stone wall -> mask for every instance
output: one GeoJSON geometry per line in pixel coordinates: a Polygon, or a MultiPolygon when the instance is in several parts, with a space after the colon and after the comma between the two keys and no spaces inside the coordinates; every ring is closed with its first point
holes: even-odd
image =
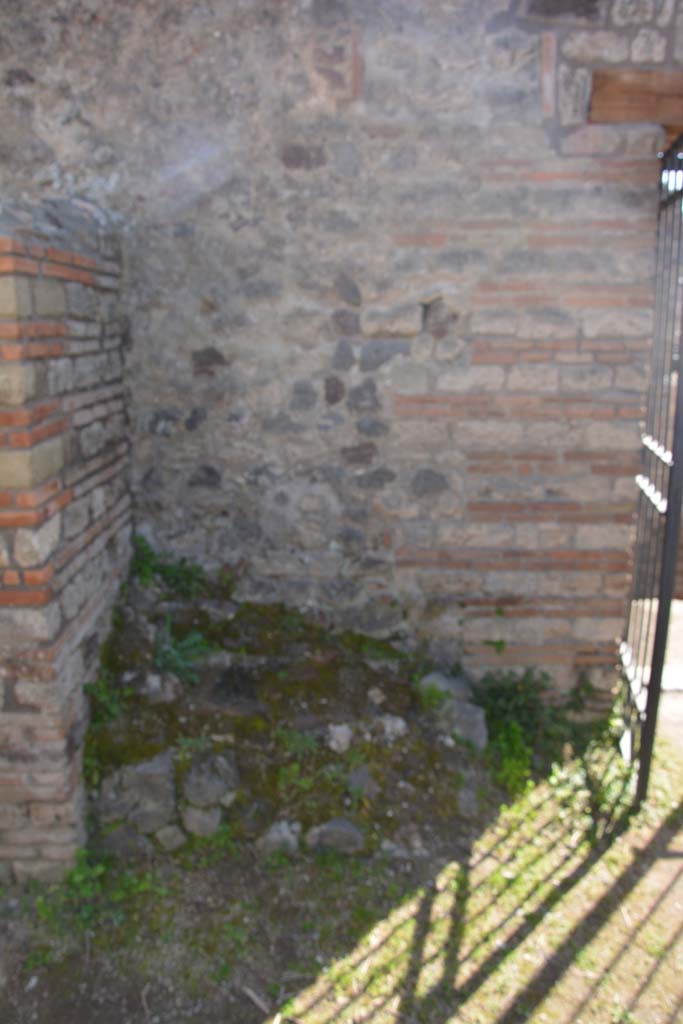
{"type": "Polygon", "coordinates": [[[660,129],[651,125],[589,125],[587,119],[592,71],[604,67],[680,67],[683,56],[683,5],[673,0],[462,0],[217,0],[210,4],[132,0],[106,5],[92,0],[25,1],[1,12],[0,60],[6,108],[0,191],[87,195],[125,219],[132,347],[129,359],[137,525],[158,545],[210,565],[233,565],[242,595],[318,608],[339,624],[426,640],[442,658],[461,658],[472,670],[511,665],[548,667],[561,688],[583,671],[610,671],[627,599],[639,420],[647,377],[660,129]]]}
{"type": "Polygon", "coordinates": [[[122,378],[122,325],[119,313],[119,248],[106,220],[90,204],[52,201],[35,208],[23,203],[0,207],[0,619],[0,878],[9,871],[18,879],[60,876],[84,838],[80,777],[81,743],[87,721],[83,684],[96,674],[100,645],[107,631],[109,613],[128,559],[130,503],[126,479],[128,452],[122,378]]]}

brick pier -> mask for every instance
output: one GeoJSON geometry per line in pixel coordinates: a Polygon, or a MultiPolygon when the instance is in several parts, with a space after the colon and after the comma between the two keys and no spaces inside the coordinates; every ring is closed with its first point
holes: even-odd
{"type": "Polygon", "coordinates": [[[19,204],[0,218],[0,614],[0,876],[58,878],[84,839],[80,752],[87,719],[82,686],[94,673],[114,598],[128,561],[130,504],[126,476],[128,453],[122,372],[122,322],[119,315],[120,256],[116,238],[97,210],[84,205],[61,202],[33,208],[19,204]]]}

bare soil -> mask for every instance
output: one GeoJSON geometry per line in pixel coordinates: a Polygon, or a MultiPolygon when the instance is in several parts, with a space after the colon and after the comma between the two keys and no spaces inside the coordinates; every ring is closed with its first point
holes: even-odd
{"type": "MultiPolygon", "coordinates": [[[[659,751],[650,803],[635,818],[626,816],[631,781],[607,740],[574,754],[511,802],[491,779],[484,757],[438,733],[433,712],[421,704],[414,687],[415,662],[381,643],[331,633],[281,609],[234,608],[227,619],[177,604],[148,612],[158,625],[170,613],[177,637],[195,629],[235,657],[231,670],[204,670],[173,704],[154,707],[138,696],[127,699],[126,713],[90,731],[87,768],[93,785],[116,767],[166,749],[231,748],[243,778],[240,796],[215,837],[191,840],[182,850],[124,863],[106,859],[106,834],[93,823],[90,857],[62,887],[34,886],[0,892],[0,1020],[5,1024],[174,1024],[180,1022],[247,1024],[364,1024],[512,1024],[516,1022],[670,1024],[683,1020],[683,773],[671,747],[659,751]],[[260,853],[256,841],[275,820],[299,821],[304,829],[341,814],[362,831],[366,847],[356,856],[302,849],[294,855],[260,853]],[[343,755],[329,749],[328,724],[351,723],[355,739],[343,755]],[[351,790],[347,775],[361,765],[367,767],[379,789],[370,797],[351,790]],[[387,743],[379,721],[385,713],[400,716],[409,727],[405,736],[387,743]]],[[[109,671],[118,684],[126,671],[146,672],[155,654],[149,631],[139,629],[140,606],[119,621],[117,639],[107,653],[109,671]]]]}

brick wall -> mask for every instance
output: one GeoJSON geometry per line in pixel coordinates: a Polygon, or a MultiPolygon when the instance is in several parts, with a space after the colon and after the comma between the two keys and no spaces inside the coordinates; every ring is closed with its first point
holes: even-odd
{"type": "Polygon", "coordinates": [[[102,215],[88,204],[55,202],[36,207],[20,204],[2,207],[0,220],[0,616],[0,872],[20,878],[60,876],[84,838],[80,759],[86,716],[83,686],[95,669],[111,606],[128,559],[130,505],[126,477],[128,450],[122,376],[122,325],[118,309],[120,261],[116,239],[102,215]]]}
{"type": "Polygon", "coordinates": [[[239,580],[238,596],[304,606],[343,626],[428,644],[443,662],[462,660],[473,673],[508,665],[546,667],[561,689],[586,670],[609,691],[628,593],[640,417],[648,377],[660,126],[644,124],[589,124],[591,77],[598,68],[683,68],[683,0],[484,0],[480,2],[367,0],[217,0],[210,6],[141,0],[55,21],[43,0],[23,0],[20,10],[0,11],[0,30],[16,44],[0,61],[6,107],[0,193],[83,193],[121,214],[126,223],[134,502],[138,523],[157,544],[212,568],[229,562],[239,580]]]}

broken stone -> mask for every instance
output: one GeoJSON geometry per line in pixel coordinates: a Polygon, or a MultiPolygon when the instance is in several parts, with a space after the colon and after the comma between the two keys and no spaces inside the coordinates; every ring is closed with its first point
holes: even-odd
{"type": "Polygon", "coordinates": [[[191,488],[219,488],[221,481],[221,474],[216,468],[210,465],[205,464],[197,467],[195,471],[189,476],[188,485],[191,488]]]}
{"type": "Polygon", "coordinates": [[[103,781],[98,801],[99,818],[105,823],[124,820],[140,832],[147,833],[155,832],[171,822],[176,812],[172,754],[167,751],[147,761],[122,768],[103,781]]]}
{"type": "Polygon", "coordinates": [[[341,401],[344,397],[346,389],[344,384],[338,377],[329,377],[324,380],[325,400],[330,405],[334,405],[341,401]]]}
{"type": "Polygon", "coordinates": [[[653,29],[644,28],[638,32],[631,46],[631,60],[638,63],[658,63],[664,60],[666,52],[666,35],[653,29]]]}
{"type": "Polygon", "coordinates": [[[380,403],[377,394],[376,386],[374,381],[370,379],[366,379],[363,383],[354,387],[349,390],[347,402],[349,409],[354,412],[371,412],[380,408],[380,403]]]}
{"type": "Polygon", "coordinates": [[[151,856],[155,853],[153,845],[147,837],[139,834],[135,829],[128,825],[120,825],[103,837],[101,844],[104,852],[123,860],[134,860],[151,856]]]}
{"type": "Polygon", "coordinates": [[[350,310],[341,309],[334,312],[332,318],[335,325],[339,332],[345,334],[357,334],[360,328],[360,323],[358,314],[350,310]]]}
{"type": "Polygon", "coordinates": [[[422,306],[416,301],[388,307],[371,307],[363,310],[360,319],[361,332],[367,336],[383,335],[388,336],[416,336],[422,330],[422,306]]]}
{"type": "Polygon", "coordinates": [[[576,31],[567,36],[562,45],[562,51],[565,56],[576,61],[589,63],[594,61],[617,62],[625,61],[628,56],[628,41],[619,33],[608,31],[576,31]]]}
{"type": "Polygon", "coordinates": [[[298,852],[302,827],[299,822],[280,821],[273,824],[263,836],[257,841],[257,846],[261,853],[267,855],[277,852],[284,852],[290,854],[294,854],[298,852]]]}
{"type": "Polygon", "coordinates": [[[473,788],[463,786],[458,793],[458,807],[459,813],[462,817],[470,819],[477,817],[479,812],[479,802],[476,793],[473,788]]]}
{"type": "Polygon", "coordinates": [[[377,446],[372,442],[366,442],[356,445],[342,448],[341,453],[342,459],[346,462],[352,465],[368,465],[377,454],[377,446]]]}
{"type": "Polygon", "coordinates": [[[358,431],[365,436],[378,437],[386,435],[389,429],[388,425],[382,421],[368,417],[361,417],[356,424],[358,431]]]}
{"type": "Polygon", "coordinates": [[[181,810],[181,817],[183,826],[187,832],[193,835],[206,838],[216,833],[221,823],[222,813],[220,807],[202,808],[188,805],[181,810]]]}
{"type": "Polygon", "coordinates": [[[447,479],[443,474],[428,467],[423,467],[416,472],[411,482],[411,490],[416,497],[428,497],[443,493],[449,490],[450,486],[447,479]]]}
{"type": "Polygon", "coordinates": [[[407,851],[410,858],[425,858],[429,856],[429,852],[425,846],[416,824],[410,824],[398,830],[395,837],[395,845],[407,851]]]}
{"type": "Polygon", "coordinates": [[[356,486],[366,490],[380,490],[396,479],[396,474],[391,470],[383,466],[369,472],[358,475],[354,480],[356,486]]]}
{"type": "Polygon", "coordinates": [[[357,794],[366,799],[371,800],[378,796],[381,790],[379,785],[373,777],[367,765],[361,765],[351,771],[348,777],[348,790],[352,795],[357,794]]]}
{"type": "Polygon", "coordinates": [[[417,682],[417,689],[427,693],[436,691],[444,696],[466,701],[471,699],[472,693],[471,685],[464,676],[448,676],[442,672],[434,671],[423,677],[417,682]]]}
{"type": "Polygon", "coordinates": [[[410,351],[409,342],[403,340],[380,338],[375,338],[367,342],[361,350],[360,365],[361,371],[366,372],[373,371],[400,355],[407,356],[410,351]]]}
{"type": "Polygon", "coordinates": [[[342,338],[337,344],[332,360],[332,368],[336,370],[349,370],[355,363],[355,357],[352,344],[348,339],[342,338]]]}
{"type": "Polygon", "coordinates": [[[213,376],[218,368],[228,365],[225,357],[220,351],[213,346],[209,346],[205,348],[193,351],[191,355],[192,361],[193,373],[196,376],[202,375],[213,376]]]}
{"type": "Polygon", "coordinates": [[[643,23],[649,21],[653,18],[655,11],[655,0],[615,0],[612,10],[611,17],[614,24],[621,27],[624,26],[643,23]]]}
{"type": "Polygon", "coordinates": [[[410,860],[412,855],[408,849],[402,844],[397,843],[391,840],[383,839],[380,845],[381,852],[390,859],[395,860],[410,860]]]}
{"type": "Polygon", "coordinates": [[[324,166],[326,162],[325,152],[322,146],[316,145],[308,145],[297,143],[286,143],[281,150],[280,157],[283,164],[289,170],[313,170],[324,166]]]}
{"type": "Polygon", "coordinates": [[[342,724],[338,725],[330,724],[328,727],[328,737],[327,741],[328,747],[336,753],[343,754],[349,750],[353,736],[353,728],[347,724],[342,724]]]}
{"type": "Polygon", "coordinates": [[[591,85],[591,72],[585,67],[574,68],[562,63],[559,71],[558,80],[560,120],[563,126],[569,126],[585,122],[589,102],[591,85]]]}
{"type": "Polygon", "coordinates": [[[186,841],[186,835],[178,825],[168,825],[161,829],[155,833],[155,838],[166,852],[172,852],[180,848],[186,841]]]}
{"type": "Polygon", "coordinates": [[[471,683],[463,676],[449,676],[437,671],[424,676],[417,684],[417,689],[426,697],[435,691],[443,695],[443,701],[435,710],[438,728],[448,734],[455,733],[461,739],[471,743],[477,750],[483,750],[487,744],[488,738],[485,715],[483,709],[471,702],[472,692],[471,683]]]}
{"type": "Polygon", "coordinates": [[[488,742],[488,734],[484,709],[468,701],[453,699],[447,699],[437,712],[439,728],[455,733],[460,739],[470,743],[479,751],[483,751],[488,742]]]}
{"type": "Polygon", "coordinates": [[[317,394],[315,389],[311,382],[304,380],[299,380],[294,382],[292,390],[292,396],[289,406],[290,410],[299,412],[311,410],[316,404],[317,400],[317,394]]]}
{"type": "Polygon", "coordinates": [[[387,714],[382,716],[379,720],[383,731],[384,739],[390,744],[408,734],[408,727],[406,721],[399,716],[387,714]]]}
{"type": "Polygon", "coordinates": [[[348,304],[356,307],[361,305],[362,298],[360,290],[356,282],[346,272],[342,271],[335,277],[334,286],[337,293],[342,300],[348,304]]]}
{"type": "Polygon", "coordinates": [[[182,682],[172,673],[147,673],[140,690],[141,695],[147,698],[153,704],[170,703],[180,698],[183,691],[182,682]]]}
{"type": "Polygon", "coordinates": [[[229,807],[236,798],[239,785],[239,776],[233,756],[229,753],[198,753],[193,758],[183,784],[183,794],[188,803],[201,808],[214,806],[219,804],[224,807],[229,807]]]}
{"type": "Polygon", "coordinates": [[[307,846],[312,849],[334,849],[341,853],[352,854],[361,852],[364,847],[364,837],[358,828],[345,818],[334,818],[325,823],[310,829],[306,836],[307,846]]]}
{"type": "Polygon", "coordinates": [[[451,306],[449,301],[441,296],[423,305],[424,329],[436,340],[443,340],[455,326],[459,318],[458,312],[451,306]]]}

